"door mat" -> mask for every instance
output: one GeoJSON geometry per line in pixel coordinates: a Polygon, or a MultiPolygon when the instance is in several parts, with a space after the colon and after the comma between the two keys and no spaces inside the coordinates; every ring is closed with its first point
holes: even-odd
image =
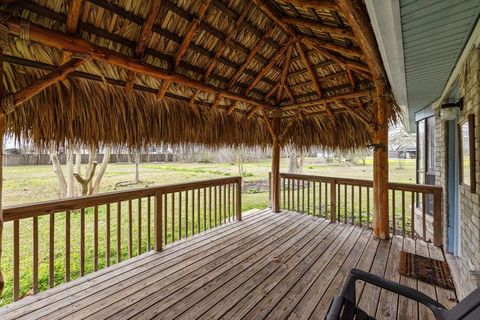
{"type": "Polygon", "coordinates": [[[413,254],[404,251],[400,251],[400,259],[399,270],[402,275],[413,277],[417,279],[434,285],[453,290],[455,289],[452,277],[447,262],[424,257],[419,255],[413,254]]]}

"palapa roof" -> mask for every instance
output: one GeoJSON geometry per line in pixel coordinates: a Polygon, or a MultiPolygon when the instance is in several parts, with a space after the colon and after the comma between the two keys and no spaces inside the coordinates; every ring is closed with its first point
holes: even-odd
{"type": "MultiPolygon", "coordinates": [[[[372,55],[379,56],[376,48],[366,47],[359,31],[352,26],[342,9],[349,0],[315,0],[154,0],[150,1],[102,0],[17,0],[0,8],[8,15],[9,43],[4,51],[5,93],[18,93],[14,97],[19,106],[7,116],[7,128],[9,132],[43,146],[52,143],[112,144],[133,147],[164,143],[198,143],[212,146],[227,145],[267,146],[272,140],[272,120],[279,116],[283,142],[303,147],[318,146],[347,149],[364,147],[371,142],[376,92],[374,80],[386,82],[381,62],[376,71],[372,70],[372,55]],[[63,77],[23,103],[21,91],[54,74],[63,77]],[[88,53],[93,59],[86,61],[78,53],[88,53]]],[[[355,11],[368,19],[362,1],[352,0],[355,11]]],[[[396,119],[397,107],[392,107],[388,113],[390,120],[396,119]]]]}

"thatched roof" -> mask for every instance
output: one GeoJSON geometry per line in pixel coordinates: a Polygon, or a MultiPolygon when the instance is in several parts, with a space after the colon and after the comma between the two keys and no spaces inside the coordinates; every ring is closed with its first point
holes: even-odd
{"type": "MultiPolygon", "coordinates": [[[[79,38],[115,53],[116,60],[100,55],[82,64],[62,81],[56,82],[15,109],[7,118],[8,131],[43,146],[50,143],[79,142],[85,144],[108,144],[134,146],[164,143],[196,143],[210,145],[269,145],[272,139],[269,123],[273,117],[280,116],[285,133],[284,139],[300,147],[319,146],[348,149],[367,146],[371,140],[375,91],[367,59],[356,38],[356,34],[334,1],[314,1],[318,6],[291,0],[159,0],[155,1],[55,0],[19,0],[1,7],[9,16],[7,23],[10,32],[9,45],[4,52],[4,84],[6,93],[18,92],[55,70],[71,57],[71,49],[38,36],[32,26],[38,25],[73,39],[79,38]],[[18,18],[30,21],[30,40],[25,40],[25,33],[18,18]],[[118,56],[130,59],[126,67],[118,63],[118,56]],[[128,70],[131,61],[141,63],[128,70]],[[141,72],[145,66],[153,72],[141,72]]],[[[390,119],[395,120],[397,108],[392,108],[390,119]]]]}

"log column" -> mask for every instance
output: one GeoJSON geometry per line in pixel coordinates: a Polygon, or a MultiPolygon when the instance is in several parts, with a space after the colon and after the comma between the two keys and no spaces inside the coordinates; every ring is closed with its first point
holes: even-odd
{"type": "MultiPolygon", "coordinates": [[[[3,240],[3,150],[3,142],[4,136],[6,129],[6,119],[4,109],[1,105],[0,108],[0,298],[3,294],[4,284],[4,280],[2,270],[3,240]]],[[[0,99],[2,99],[4,95],[4,90],[3,79],[4,75],[3,62],[3,54],[4,50],[8,45],[8,29],[4,23],[0,23],[0,99]]]]}
{"type": "Polygon", "coordinates": [[[389,229],[388,176],[388,115],[389,105],[385,97],[385,85],[381,80],[375,81],[376,91],[376,101],[374,109],[374,114],[375,124],[373,132],[373,145],[374,149],[373,170],[374,211],[373,223],[374,237],[381,239],[389,239],[390,234],[389,229]]]}
{"type": "Polygon", "coordinates": [[[272,147],[272,160],[271,189],[271,199],[272,211],[276,213],[281,212],[280,201],[280,163],[281,141],[281,137],[279,132],[281,128],[281,120],[280,116],[276,116],[273,120],[272,125],[273,132],[272,137],[273,142],[272,147]]]}

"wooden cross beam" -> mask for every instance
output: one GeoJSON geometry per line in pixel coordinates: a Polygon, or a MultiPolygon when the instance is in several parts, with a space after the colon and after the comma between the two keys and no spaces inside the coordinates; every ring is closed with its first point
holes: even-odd
{"type": "Polygon", "coordinates": [[[283,17],[280,17],[275,11],[275,9],[270,6],[266,1],[260,0],[254,0],[257,7],[266,15],[277,25],[290,37],[295,39],[297,35],[293,28],[290,27],[287,22],[283,20],[283,17]]]}
{"type": "Polygon", "coordinates": [[[335,44],[331,41],[322,40],[311,36],[303,35],[298,35],[298,39],[299,38],[305,43],[309,43],[310,45],[319,47],[333,51],[338,53],[342,55],[357,57],[362,57],[363,55],[362,51],[359,48],[351,46],[349,47],[335,44]]]}
{"type": "MultiPolygon", "coordinates": [[[[161,4],[161,0],[152,0],[151,3],[149,13],[142,27],[139,38],[134,51],[136,57],[142,60],[144,51],[151,37],[152,31],[153,26],[158,15],[160,10],[161,4]]],[[[128,95],[133,89],[136,76],[134,72],[129,71],[127,81],[125,87],[125,91],[128,95]]]]}
{"type": "Polygon", "coordinates": [[[299,54],[302,58],[310,76],[313,83],[316,91],[319,98],[322,98],[322,92],[320,84],[318,81],[316,73],[312,67],[310,62],[307,57],[302,47],[301,43],[297,41],[296,43],[296,47],[299,54]]]}
{"type": "Polygon", "coordinates": [[[309,8],[331,10],[337,10],[338,6],[336,2],[332,0],[283,0],[286,2],[290,4],[297,5],[305,8],[309,8]]]}
{"type": "Polygon", "coordinates": [[[282,110],[286,111],[294,109],[308,107],[318,105],[325,105],[330,102],[335,102],[341,100],[349,99],[353,99],[357,97],[366,97],[371,96],[371,91],[367,90],[356,91],[352,92],[324,98],[310,101],[297,103],[289,105],[282,107],[282,110]]]}
{"type": "MultiPolygon", "coordinates": [[[[13,94],[12,98],[13,106],[16,107],[22,104],[27,101],[34,96],[38,94],[56,82],[64,80],[68,75],[74,71],[86,61],[83,59],[76,59],[74,58],[63,64],[55,70],[39,79],[27,87],[13,94]]],[[[3,106],[4,108],[7,106],[3,106]]]]}
{"type": "MultiPolygon", "coordinates": [[[[180,74],[151,65],[132,57],[127,56],[110,49],[102,47],[80,38],[53,30],[31,23],[30,22],[29,33],[31,39],[49,47],[86,54],[95,59],[139,73],[159,79],[175,82],[190,88],[199,89],[203,91],[215,94],[221,93],[226,98],[240,101],[255,105],[262,105],[267,108],[274,108],[271,105],[265,102],[226,90],[195,80],[189,78],[180,74]]],[[[18,36],[21,28],[21,19],[16,17],[10,17],[6,22],[9,32],[18,36]]]]}
{"type": "MultiPolygon", "coordinates": [[[[356,90],[356,82],[352,71],[351,70],[347,70],[347,75],[351,85],[352,85],[353,89],[356,90]]],[[[358,106],[361,110],[365,110],[365,108],[360,98],[358,96],[355,100],[358,106]]]]}

